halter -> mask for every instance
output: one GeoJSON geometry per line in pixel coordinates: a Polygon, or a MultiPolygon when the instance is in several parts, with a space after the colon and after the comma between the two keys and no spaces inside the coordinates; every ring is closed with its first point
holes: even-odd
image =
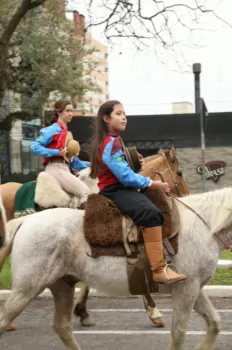
{"type": "MultiPolygon", "coordinates": [[[[169,192],[168,195],[182,204],[187,208],[193,212],[197,216],[201,219],[201,221],[205,224],[208,229],[210,229],[210,227],[200,214],[198,213],[192,208],[185,203],[180,200],[177,195],[171,192],[169,192]]],[[[149,171],[160,176],[162,182],[164,182],[164,179],[162,174],[157,170],[153,168],[152,167],[149,171]]],[[[167,161],[168,160],[166,160],[169,169],[171,173],[174,184],[175,184],[176,181],[175,180],[170,167],[167,161]]],[[[180,191],[178,191],[179,193],[180,196],[180,191]]],[[[167,158],[165,157],[164,157],[165,159],[167,158]]],[[[177,186],[176,187],[177,189],[177,186]]],[[[178,187],[179,189],[179,186],[178,187]]]]}
{"type": "MultiPolygon", "coordinates": [[[[163,157],[167,166],[172,179],[174,185],[176,189],[178,196],[180,196],[181,198],[180,186],[178,182],[176,180],[174,176],[171,168],[167,160],[166,156],[162,153],[160,152],[159,154],[163,157]]],[[[158,169],[152,168],[148,170],[153,173],[158,175],[161,179],[163,183],[164,181],[163,175],[157,170],[158,169]]]]}

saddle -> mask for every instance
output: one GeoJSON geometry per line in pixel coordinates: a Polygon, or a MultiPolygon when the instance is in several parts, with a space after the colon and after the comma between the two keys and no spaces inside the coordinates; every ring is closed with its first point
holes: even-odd
{"type": "Polygon", "coordinates": [[[14,210],[14,218],[27,215],[32,214],[38,211],[50,208],[59,207],[78,209],[80,202],[78,197],[68,193],[64,191],[60,185],[55,178],[45,172],[41,172],[38,176],[37,181],[33,181],[23,184],[19,189],[16,194],[14,210]]]}
{"type": "MultiPolygon", "coordinates": [[[[86,207],[83,226],[85,238],[91,248],[91,258],[98,258],[102,256],[126,257],[128,281],[131,295],[142,295],[153,292],[158,292],[158,285],[153,282],[151,271],[144,245],[142,232],[140,228],[136,226],[130,218],[122,215],[113,202],[104,196],[97,194],[93,194],[89,196],[86,207]]],[[[179,213],[175,201],[166,195],[162,190],[148,188],[145,193],[161,211],[164,217],[165,221],[162,232],[163,236],[164,252],[167,260],[178,252],[179,213]]]]}
{"type": "Polygon", "coordinates": [[[76,209],[79,207],[79,198],[74,195],[64,191],[61,186],[55,178],[45,172],[41,172],[37,178],[37,183],[35,193],[35,203],[37,203],[40,208],[45,209],[57,207],[71,208],[76,209]]]}
{"type": "MultiPolygon", "coordinates": [[[[91,248],[92,252],[91,256],[96,258],[102,255],[125,256],[129,256],[136,250],[136,245],[143,244],[143,236],[140,228],[136,226],[130,218],[122,215],[113,202],[104,196],[97,194],[91,194],[88,199],[84,219],[84,235],[91,248]]],[[[179,214],[178,209],[174,200],[166,195],[161,189],[147,189],[145,193],[161,211],[164,217],[165,221],[163,228],[163,239],[165,242],[168,240],[172,248],[170,252],[174,256],[178,250],[177,239],[173,240],[177,236],[178,239],[179,225],[179,214]]]]}

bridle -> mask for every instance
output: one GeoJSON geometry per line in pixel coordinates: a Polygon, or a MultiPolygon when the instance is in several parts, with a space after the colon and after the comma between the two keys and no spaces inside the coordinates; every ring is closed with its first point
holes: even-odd
{"type": "MultiPolygon", "coordinates": [[[[179,196],[181,196],[179,183],[176,180],[174,176],[170,166],[164,154],[160,152],[159,154],[162,155],[165,160],[166,164],[171,175],[172,180],[176,189],[178,196],[172,192],[170,192],[167,194],[175,200],[179,202],[198,216],[208,229],[210,229],[210,227],[201,215],[198,213],[192,208],[185,203],[181,201],[178,197],[179,196]]],[[[161,172],[154,168],[150,168],[149,171],[159,176],[162,182],[166,182],[164,180],[163,174],[162,176],[161,172]]]]}
{"type": "MultiPolygon", "coordinates": [[[[173,174],[173,172],[166,157],[164,153],[160,151],[159,153],[163,158],[164,159],[169,172],[171,176],[172,181],[176,190],[177,195],[180,197],[181,197],[180,185],[179,184],[176,180],[173,174]]],[[[152,168],[148,170],[158,175],[161,178],[162,182],[165,182],[163,176],[157,169],[153,168],[152,168]]]]}

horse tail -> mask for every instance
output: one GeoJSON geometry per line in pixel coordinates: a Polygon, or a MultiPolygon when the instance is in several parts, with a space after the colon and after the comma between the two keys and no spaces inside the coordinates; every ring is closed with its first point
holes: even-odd
{"type": "Polygon", "coordinates": [[[0,236],[0,247],[1,247],[7,244],[9,240],[9,233],[7,227],[7,221],[6,212],[2,199],[1,190],[0,192],[0,216],[2,220],[3,228],[3,237],[0,236]]]}
{"type": "Polygon", "coordinates": [[[7,227],[9,235],[9,243],[12,244],[14,240],[16,234],[26,217],[27,216],[23,216],[18,218],[10,220],[7,224],[7,227]]]}
{"type": "Polygon", "coordinates": [[[8,222],[6,226],[7,226],[8,234],[9,239],[7,243],[0,251],[0,273],[1,271],[6,258],[11,254],[11,251],[13,246],[13,242],[16,234],[23,222],[25,218],[25,217],[26,216],[15,219],[12,219],[12,220],[8,222]]]}

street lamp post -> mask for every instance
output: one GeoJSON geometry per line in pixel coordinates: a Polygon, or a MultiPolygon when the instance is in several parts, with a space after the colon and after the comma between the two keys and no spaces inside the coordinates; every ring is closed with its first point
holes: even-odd
{"type": "Polygon", "coordinates": [[[194,81],[195,89],[195,114],[196,112],[199,116],[200,120],[200,125],[201,145],[201,150],[202,170],[202,189],[204,193],[205,191],[205,182],[206,178],[205,165],[205,117],[207,110],[204,100],[200,97],[200,83],[201,65],[200,63],[197,63],[193,64],[194,81]]]}

